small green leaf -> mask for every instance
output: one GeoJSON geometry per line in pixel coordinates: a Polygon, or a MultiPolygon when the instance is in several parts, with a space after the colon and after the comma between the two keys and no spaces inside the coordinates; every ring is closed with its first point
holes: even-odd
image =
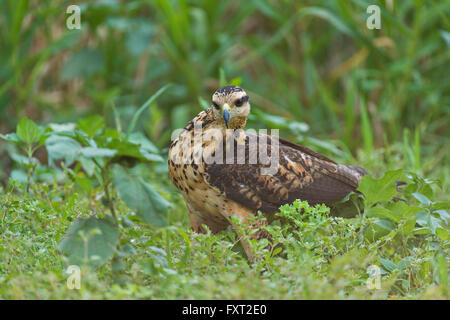
{"type": "Polygon", "coordinates": [[[237,78],[233,78],[229,83],[229,85],[240,86],[241,86],[242,82],[242,78],[240,77],[235,77],[237,78]]]}
{"type": "Polygon", "coordinates": [[[421,203],[426,206],[430,206],[432,203],[433,202],[424,195],[420,193],[416,192],[415,192],[411,194],[413,195],[412,196],[418,200],[421,203]]]}
{"type": "Polygon", "coordinates": [[[123,245],[118,249],[118,255],[122,257],[127,257],[136,254],[136,251],[133,245],[129,243],[127,243],[123,245]]]}
{"type": "Polygon", "coordinates": [[[18,123],[17,127],[16,132],[17,130],[17,136],[24,142],[28,144],[39,142],[41,133],[39,127],[31,120],[27,118],[24,118],[18,123]]]}
{"type": "Polygon", "coordinates": [[[420,211],[417,215],[417,220],[416,220],[418,224],[428,230],[433,234],[436,234],[436,229],[439,228],[444,228],[441,224],[441,220],[433,216],[428,212],[424,211],[420,211]]]}
{"type": "Polygon", "coordinates": [[[126,268],[126,266],[125,262],[124,262],[122,257],[116,256],[114,256],[112,260],[111,266],[112,268],[112,272],[114,273],[118,273],[126,268]]]}
{"type": "Polygon", "coordinates": [[[110,219],[101,219],[93,217],[78,219],[72,224],[60,244],[59,248],[68,258],[70,264],[81,265],[86,263],[92,266],[98,266],[102,264],[112,257],[118,241],[119,233],[117,229],[113,224],[110,219]]]}
{"type": "Polygon", "coordinates": [[[120,217],[120,218],[122,222],[122,226],[126,228],[134,227],[135,224],[127,217],[125,216],[124,216],[120,217]]]}
{"type": "Polygon", "coordinates": [[[374,241],[388,234],[393,230],[395,229],[395,225],[389,220],[385,219],[378,219],[380,218],[376,219],[374,223],[369,225],[366,229],[364,233],[365,238],[369,240],[370,241],[374,241]]]}
{"type": "Polygon", "coordinates": [[[90,139],[102,129],[104,128],[105,124],[103,117],[102,117],[98,115],[94,115],[83,119],[80,119],[77,123],[78,128],[85,132],[89,137],[90,139]]]}

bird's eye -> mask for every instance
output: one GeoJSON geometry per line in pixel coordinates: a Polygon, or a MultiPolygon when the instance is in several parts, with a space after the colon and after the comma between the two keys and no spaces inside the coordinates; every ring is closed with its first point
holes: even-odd
{"type": "Polygon", "coordinates": [[[241,98],[236,100],[234,103],[236,107],[240,107],[241,106],[247,101],[248,101],[248,96],[243,96],[245,97],[241,97],[241,98]]]}
{"type": "Polygon", "coordinates": [[[212,104],[215,109],[219,109],[220,108],[218,104],[216,102],[212,101],[212,104]]]}

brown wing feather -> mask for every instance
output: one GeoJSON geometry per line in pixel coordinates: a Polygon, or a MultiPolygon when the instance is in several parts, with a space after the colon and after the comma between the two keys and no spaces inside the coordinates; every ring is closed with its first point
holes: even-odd
{"type": "MultiPolygon", "coordinates": [[[[262,175],[260,169],[267,166],[249,163],[250,154],[249,139],[252,135],[247,134],[245,141],[245,164],[210,164],[205,167],[209,183],[224,192],[227,197],[254,210],[260,210],[264,212],[277,212],[280,206],[292,202],[297,199],[306,200],[311,204],[324,203],[330,203],[342,199],[349,193],[357,188],[360,179],[365,173],[364,169],[337,164],[333,161],[307,148],[292,143],[280,138],[279,143],[279,158],[278,171],[272,175],[262,175]]],[[[266,147],[268,157],[272,157],[270,147],[273,143],[273,138],[268,136],[266,147]]],[[[262,136],[258,134],[257,139],[259,146],[262,136]]]]}
{"type": "Polygon", "coordinates": [[[336,163],[334,161],[312,150],[308,148],[291,142],[280,137],[279,138],[280,143],[284,145],[300,151],[306,154],[308,154],[316,158],[327,161],[332,163],[336,163]]]}

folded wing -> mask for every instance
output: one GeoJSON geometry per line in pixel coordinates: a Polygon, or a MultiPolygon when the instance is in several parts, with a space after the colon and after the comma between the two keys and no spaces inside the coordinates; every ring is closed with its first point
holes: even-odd
{"type": "Polygon", "coordinates": [[[297,145],[283,139],[265,135],[259,135],[245,134],[245,139],[228,139],[229,143],[233,143],[233,148],[225,149],[227,144],[223,143],[224,157],[233,150],[234,163],[216,163],[210,164],[205,167],[208,182],[226,194],[227,198],[231,199],[256,211],[260,210],[267,213],[277,211],[281,205],[292,203],[296,199],[306,200],[312,205],[320,203],[328,204],[343,198],[350,192],[355,191],[362,176],[367,173],[363,168],[341,165],[305,147],[297,145]],[[238,150],[245,149],[245,158],[238,162],[238,150]],[[262,169],[271,167],[276,169],[266,175],[262,169]],[[278,145],[278,152],[275,151],[278,145]]]}

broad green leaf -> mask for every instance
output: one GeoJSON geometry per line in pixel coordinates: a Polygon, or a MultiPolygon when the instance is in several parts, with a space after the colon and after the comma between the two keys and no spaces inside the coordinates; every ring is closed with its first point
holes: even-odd
{"type": "Polygon", "coordinates": [[[86,158],[82,156],[80,156],[79,159],[78,159],[83,169],[90,178],[94,173],[95,167],[96,167],[95,162],[91,159],[86,158]]]}
{"type": "Polygon", "coordinates": [[[448,223],[450,220],[450,216],[446,210],[434,210],[433,213],[438,214],[442,220],[448,223]]]}
{"type": "Polygon", "coordinates": [[[167,201],[148,184],[139,177],[130,174],[118,165],[113,166],[113,183],[121,198],[127,205],[134,210],[141,219],[147,223],[157,226],[165,226],[167,210],[170,205],[167,201]]]}
{"type": "Polygon", "coordinates": [[[369,175],[366,175],[362,178],[358,187],[358,191],[363,192],[365,199],[366,207],[369,207],[378,202],[389,201],[396,193],[396,182],[402,175],[402,169],[386,172],[384,176],[380,179],[376,179],[369,175]]]}
{"type": "Polygon", "coordinates": [[[29,165],[35,165],[39,164],[39,160],[33,157],[29,158],[19,154],[15,153],[10,153],[10,156],[12,160],[22,165],[28,166],[29,165]]]}
{"type": "Polygon", "coordinates": [[[434,210],[442,210],[440,209],[446,210],[450,210],[450,201],[445,201],[441,202],[434,202],[432,207],[433,207],[434,210]]]}
{"type": "Polygon", "coordinates": [[[71,165],[75,160],[79,154],[79,150],[81,149],[81,145],[73,139],[68,137],[56,135],[51,135],[45,142],[46,147],[48,152],[48,156],[49,164],[51,164],[56,160],[64,159],[66,164],[67,165],[71,165]]]}
{"type": "Polygon", "coordinates": [[[70,264],[81,265],[85,263],[95,267],[102,264],[112,257],[118,241],[119,233],[116,227],[109,218],[101,219],[94,217],[77,219],[70,227],[65,236],[60,243],[59,248],[68,258],[70,264]]]}
{"type": "Polygon", "coordinates": [[[164,159],[158,154],[157,154],[159,151],[155,145],[149,140],[140,132],[136,132],[134,133],[133,133],[129,136],[128,141],[129,141],[140,146],[140,151],[143,157],[144,156],[148,161],[163,162],[164,162],[164,159]]]}
{"type": "Polygon", "coordinates": [[[416,220],[419,225],[429,230],[432,234],[436,234],[436,228],[440,228],[444,229],[442,225],[441,224],[441,220],[433,216],[428,212],[424,211],[420,211],[422,212],[417,213],[417,220],[416,220]]]}
{"type": "Polygon", "coordinates": [[[413,195],[412,196],[418,200],[421,203],[426,206],[430,206],[432,203],[433,202],[424,195],[420,193],[416,192],[415,192],[411,194],[413,195]]]}
{"type": "Polygon", "coordinates": [[[380,218],[376,219],[374,223],[369,225],[365,231],[364,234],[365,238],[369,240],[370,241],[374,241],[384,236],[385,236],[395,229],[395,225],[389,220],[385,219],[378,219],[380,218]]]}
{"type": "Polygon", "coordinates": [[[20,139],[22,141],[28,144],[39,142],[41,133],[39,127],[31,120],[27,118],[23,118],[18,124],[17,127],[16,132],[17,130],[17,135],[20,139]]]}
{"type": "Polygon", "coordinates": [[[76,182],[84,191],[89,192],[92,190],[92,183],[91,179],[87,178],[81,171],[79,174],[73,176],[76,182]]]}
{"type": "Polygon", "coordinates": [[[80,119],[77,123],[78,128],[85,132],[89,137],[90,139],[102,129],[104,128],[105,124],[103,117],[102,117],[98,115],[94,115],[83,119],[80,119]]]}
{"type": "Polygon", "coordinates": [[[80,154],[87,158],[100,157],[112,157],[117,154],[117,150],[109,149],[105,148],[85,147],[79,150],[80,154]]]}
{"type": "Polygon", "coordinates": [[[140,145],[141,149],[142,149],[150,153],[158,153],[159,151],[157,147],[141,132],[135,132],[129,135],[128,141],[133,143],[136,144],[140,145]]]}
{"type": "Polygon", "coordinates": [[[438,227],[437,229],[436,227],[436,234],[442,241],[446,241],[450,240],[450,234],[449,230],[438,227]]]}
{"type": "Polygon", "coordinates": [[[142,161],[147,161],[146,157],[141,153],[140,146],[136,144],[130,142],[117,139],[113,139],[107,143],[105,147],[109,149],[112,149],[117,151],[115,155],[117,157],[130,157],[138,159],[142,161]]]}
{"type": "Polygon", "coordinates": [[[383,229],[390,232],[391,231],[395,229],[395,225],[391,222],[389,220],[383,219],[379,219],[375,221],[375,225],[376,225],[382,229],[383,229]]]}
{"type": "Polygon", "coordinates": [[[103,131],[102,138],[105,139],[120,139],[121,137],[121,136],[120,132],[114,129],[110,128],[105,128],[104,133],[103,131]]]}
{"type": "Polygon", "coordinates": [[[416,216],[410,216],[406,221],[404,225],[403,226],[403,230],[404,234],[408,235],[409,234],[412,232],[416,224],[416,216]]]}
{"type": "Polygon", "coordinates": [[[393,262],[387,259],[384,259],[380,257],[379,260],[382,265],[386,271],[391,272],[392,272],[397,269],[397,265],[393,262]]]}
{"type": "Polygon", "coordinates": [[[389,209],[382,207],[376,206],[368,209],[366,213],[367,216],[370,217],[386,218],[391,220],[395,222],[399,221],[402,218],[398,216],[397,216],[391,211],[389,209]]]}
{"type": "Polygon", "coordinates": [[[129,218],[125,216],[121,216],[120,218],[122,223],[122,226],[126,228],[133,227],[135,225],[129,218]]]}
{"type": "Polygon", "coordinates": [[[5,135],[1,134],[0,133],[0,138],[12,143],[19,144],[21,143],[21,140],[16,133],[12,133],[8,134],[5,135]]]}
{"type": "Polygon", "coordinates": [[[388,208],[391,211],[394,216],[399,218],[399,220],[405,218],[412,216],[422,210],[423,210],[423,208],[415,206],[410,206],[405,203],[405,202],[401,201],[397,201],[389,205],[388,208]]]}

